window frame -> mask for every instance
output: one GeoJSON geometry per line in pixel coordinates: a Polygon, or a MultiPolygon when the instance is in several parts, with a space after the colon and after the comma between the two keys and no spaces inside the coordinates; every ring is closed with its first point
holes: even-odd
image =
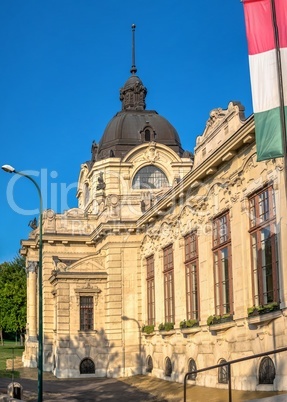
{"type": "Polygon", "coordinates": [[[154,255],[152,255],[146,258],[146,271],[147,293],[147,324],[150,325],[155,325],[155,283],[154,262],[154,255]]]}
{"type": "Polygon", "coordinates": [[[80,306],[80,331],[93,331],[94,329],[94,296],[88,295],[80,295],[80,302],[79,300],[80,306]],[[85,303],[84,301],[85,298],[85,303]]]}
{"type": "Polygon", "coordinates": [[[188,367],[187,372],[189,372],[190,373],[187,378],[189,380],[195,381],[197,377],[197,366],[195,360],[192,358],[191,357],[188,361],[188,367]]]}
{"type": "Polygon", "coordinates": [[[185,275],[186,297],[186,311],[187,319],[193,319],[200,320],[200,303],[199,280],[198,247],[198,234],[194,231],[184,236],[184,248],[185,258],[184,262],[185,266],[185,275]]]}
{"type": "Polygon", "coordinates": [[[278,269],[279,263],[278,242],[276,230],[276,221],[275,198],[274,190],[272,185],[268,185],[248,197],[250,215],[249,216],[250,229],[249,229],[251,248],[252,286],[253,303],[258,306],[267,304],[273,302],[279,302],[279,286],[278,269]],[[271,257],[268,264],[268,246],[271,250],[271,257]],[[269,231],[269,234],[266,238],[265,236],[269,231]],[[272,283],[270,284],[270,279],[272,283]]]}
{"type": "Polygon", "coordinates": [[[258,375],[258,380],[259,384],[274,384],[274,381],[276,377],[276,370],[274,362],[269,356],[265,356],[260,362],[259,366],[258,375]]]}
{"type": "Polygon", "coordinates": [[[154,165],[149,164],[142,167],[136,172],[133,178],[132,183],[132,190],[155,190],[163,188],[168,188],[170,187],[168,178],[164,171],[160,168],[154,165]]]}
{"type": "Polygon", "coordinates": [[[173,249],[173,245],[171,244],[163,249],[163,263],[164,267],[163,271],[164,279],[164,306],[165,322],[175,323],[175,313],[174,290],[174,266],[173,249]]]}
{"type": "Polygon", "coordinates": [[[96,370],[95,364],[93,360],[89,357],[85,357],[85,358],[81,360],[79,367],[80,374],[82,375],[91,374],[95,374],[96,370]]]}
{"type": "MultiPolygon", "coordinates": [[[[229,368],[228,364],[226,364],[226,365],[218,367],[218,383],[221,384],[228,384],[229,374],[229,368]]],[[[227,361],[224,359],[220,359],[219,364],[227,363],[227,361]]]]}
{"type": "Polygon", "coordinates": [[[213,219],[213,246],[212,250],[213,254],[214,289],[215,310],[215,314],[221,316],[225,314],[233,314],[233,286],[232,263],[231,238],[230,222],[229,211],[225,211],[213,219]],[[227,260],[227,270],[225,265],[227,260]]]}

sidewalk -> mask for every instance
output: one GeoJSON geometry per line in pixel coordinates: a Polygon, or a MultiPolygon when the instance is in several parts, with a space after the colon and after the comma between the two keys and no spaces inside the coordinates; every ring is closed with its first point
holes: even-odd
{"type": "MultiPolygon", "coordinates": [[[[50,373],[44,373],[44,382],[43,387],[44,395],[43,402],[55,402],[59,401],[76,402],[100,402],[104,401],[115,402],[183,402],[183,384],[162,380],[148,376],[139,375],[120,379],[94,378],[72,379],[57,379],[50,373]]],[[[209,402],[228,402],[228,391],[196,386],[189,386],[187,392],[187,401],[200,402],[207,400],[209,402]]],[[[37,369],[19,369],[21,377],[14,380],[23,386],[23,400],[26,402],[37,402],[37,369]]],[[[274,401],[277,399],[264,399],[273,395],[281,395],[280,402],[287,401],[287,394],[283,395],[283,393],[232,391],[232,401],[236,402],[251,401],[256,402],[260,397],[262,402],[267,402],[274,401]]],[[[0,394],[6,392],[11,379],[7,378],[0,378],[0,394]]]]}

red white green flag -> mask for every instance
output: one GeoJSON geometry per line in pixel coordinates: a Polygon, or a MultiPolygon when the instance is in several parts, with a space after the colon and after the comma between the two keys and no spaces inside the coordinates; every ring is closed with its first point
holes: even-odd
{"type": "Polygon", "coordinates": [[[257,154],[257,160],[260,161],[284,156],[283,145],[283,135],[286,135],[286,127],[282,124],[281,113],[284,107],[285,117],[285,121],[287,121],[287,0],[243,0],[244,11],[247,37],[253,107],[255,122],[255,127],[257,154]],[[278,61],[278,50],[280,52],[281,70],[278,61]],[[279,28],[274,30],[274,27],[279,28]]]}

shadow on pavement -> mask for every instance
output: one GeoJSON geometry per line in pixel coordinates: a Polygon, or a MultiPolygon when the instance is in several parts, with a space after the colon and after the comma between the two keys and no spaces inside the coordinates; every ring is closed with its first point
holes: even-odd
{"type": "MultiPolygon", "coordinates": [[[[44,382],[43,386],[44,398],[44,402],[55,402],[59,401],[80,402],[99,402],[103,401],[126,402],[143,402],[147,401],[154,402],[179,402],[183,401],[183,384],[162,380],[149,376],[141,375],[119,379],[93,378],[69,379],[57,379],[50,373],[44,373],[44,382]]],[[[187,395],[187,401],[197,402],[201,402],[205,400],[209,402],[228,402],[228,391],[196,386],[188,386],[187,395]]],[[[20,371],[21,378],[14,380],[21,384],[23,388],[23,399],[28,402],[37,402],[37,369],[24,369],[20,371]]],[[[270,396],[284,394],[281,392],[258,392],[232,391],[232,398],[233,402],[240,402],[262,398],[270,396]]],[[[8,384],[11,383],[11,378],[0,378],[0,391],[7,390],[8,384]]]]}

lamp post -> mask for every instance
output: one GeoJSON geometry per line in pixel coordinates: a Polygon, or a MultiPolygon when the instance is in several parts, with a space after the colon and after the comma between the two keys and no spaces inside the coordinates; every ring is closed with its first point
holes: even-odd
{"type": "Polygon", "coordinates": [[[38,327],[38,364],[38,402],[42,402],[43,398],[43,301],[42,278],[42,216],[43,204],[41,191],[39,186],[35,180],[30,176],[21,172],[16,171],[12,166],[8,165],[3,165],[2,168],[5,172],[19,174],[17,175],[23,176],[30,180],[35,186],[37,190],[39,197],[40,204],[39,215],[39,252],[38,275],[38,314],[39,318],[38,327]]]}

